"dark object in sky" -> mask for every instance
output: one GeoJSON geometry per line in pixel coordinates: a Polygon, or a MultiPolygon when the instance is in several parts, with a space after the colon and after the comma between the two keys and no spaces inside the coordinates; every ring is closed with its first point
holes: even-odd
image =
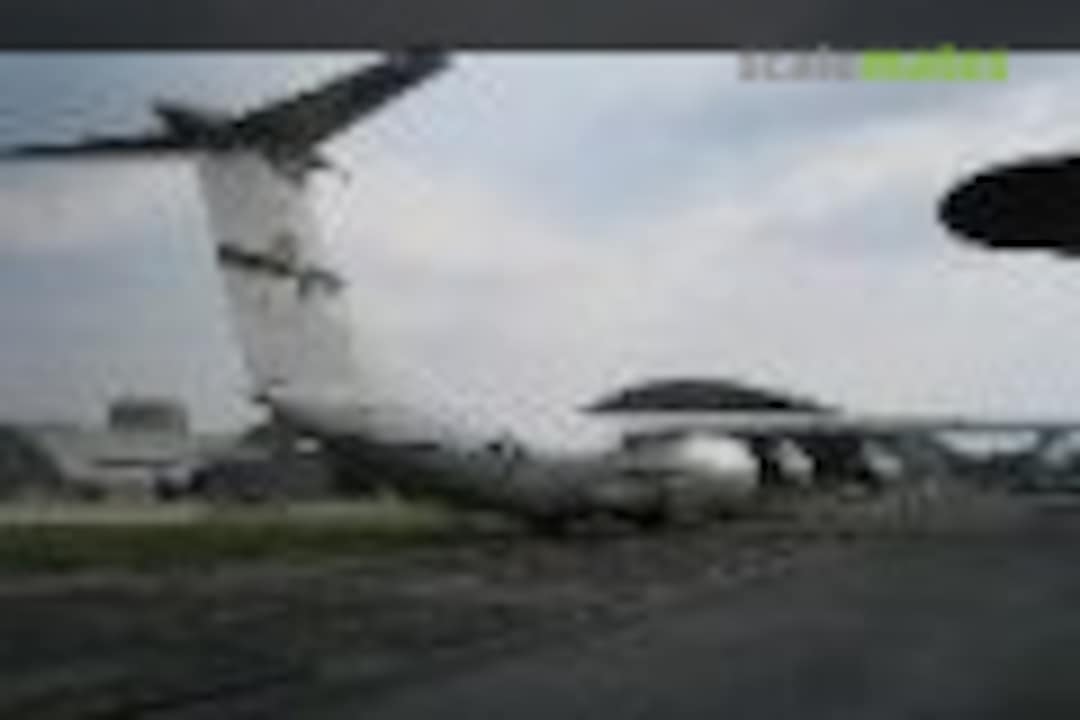
{"type": "Polygon", "coordinates": [[[674,379],[653,381],[629,387],[602,398],[584,409],[588,412],[664,411],[698,412],[703,411],[774,411],[779,410],[829,412],[835,409],[812,400],[724,380],[702,379],[674,379]]]}
{"type": "Polygon", "coordinates": [[[1048,249],[1063,254],[1072,255],[1080,253],[1080,156],[1057,155],[1031,158],[1013,163],[991,167],[954,185],[942,200],[939,209],[939,217],[946,227],[961,238],[992,249],[1048,249]]]}

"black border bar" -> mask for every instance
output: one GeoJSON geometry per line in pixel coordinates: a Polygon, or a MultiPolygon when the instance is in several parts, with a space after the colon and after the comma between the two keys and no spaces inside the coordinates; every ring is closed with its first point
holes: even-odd
{"type": "Polygon", "coordinates": [[[687,49],[802,48],[824,45],[841,49],[876,47],[905,48],[934,46],[947,43],[960,47],[1063,49],[1080,45],[1080,3],[995,3],[984,0],[891,0],[827,0],[812,3],[799,0],[530,0],[147,0],[9,0],[0,4],[0,47],[8,49],[386,49],[421,45],[476,49],[683,48],[687,49]]]}

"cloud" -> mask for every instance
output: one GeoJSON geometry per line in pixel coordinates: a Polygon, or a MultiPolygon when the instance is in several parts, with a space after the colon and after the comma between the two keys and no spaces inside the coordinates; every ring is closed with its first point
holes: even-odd
{"type": "Polygon", "coordinates": [[[873,409],[911,410],[1062,409],[1059,393],[1068,365],[1046,357],[1070,354],[1062,333],[1075,318],[1060,309],[1063,298],[1080,290],[1067,268],[1036,259],[1012,262],[976,255],[950,243],[933,219],[935,197],[957,173],[1016,152],[1066,142],[1074,107],[1062,85],[1046,79],[975,103],[930,107],[779,148],[769,176],[740,188],[704,175],[684,184],[681,199],[632,223],[574,225],[516,189],[466,167],[431,166],[410,155],[367,156],[355,187],[323,197],[326,208],[340,207],[332,235],[350,242],[336,248],[354,278],[359,325],[370,333],[367,347],[396,348],[384,361],[411,367],[398,375],[400,385],[553,439],[578,433],[573,409],[622,382],[668,374],[742,376],[873,409]],[[895,248],[920,248],[898,261],[895,248]]]}
{"type": "Polygon", "coordinates": [[[0,254],[9,252],[34,253],[64,252],[101,246],[131,239],[133,229],[152,228],[158,223],[177,219],[178,208],[189,207],[176,201],[186,186],[177,182],[177,165],[157,166],[151,163],[121,164],[90,162],[63,163],[44,162],[39,164],[10,163],[4,166],[4,176],[0,183],[0,254]]]}
{"type": "MultiPolygon", "coordinates": [[[[459,411],[491,429],[507,426],[545,442],[581,441],[591,431],[575,409],[625,382],[677,374],[743,377],[870,409],[905,410],[1064,412],[1080,400],[1069,330],[1080,320],[1070,306],[1080,290],[1073,268],[1044,259],[985,256],[951,242],[933,220],[937,195],[957,175],[1019,151],[1055,148],[1075,138],[1071,120],[1080,114],[1075,72],[1064,66],[989,91],[910,92],[902,103],[880,91],[856,92],[834,107],[803,89],[797,102],[781,90],[741,87],[725,79],[731,61],[708,57],[468,58],[457,75],[333,146],[353,178],[347,185],[328,177],[319,182],[317,202],[332,256],[353,283],[351,298],[359,354],[372,391],[459,411]]],[[[113,246],[115,263],[128,262],[115,243],[165,234],[168,242],[208,241],[189,176],[172,170],[92,169],[84,173],[47,171],[0,182],[4,248],[55,254],[113,246]]],[[[183,391],[210,409],[214,394],[194,388],[200,373],[219,373],[204,384],[223,398],[235,384],[236,370],[165,357],[196,353],[220,360],[226,343],[222,305],[207,302],[163,325],[184,338],[169,346],[143,326],[131,340],[169,348],[133,358],[165,369],[145,374],[148,384],[183,364],[183,391]]],[[[213,290],[208,246],[196,253],[170,255],[171,273],[207,275],[169,296],[171,304],[190,303],[213,290]]],[[[297,87],[310,77],[297,69],[297,87]]]]}

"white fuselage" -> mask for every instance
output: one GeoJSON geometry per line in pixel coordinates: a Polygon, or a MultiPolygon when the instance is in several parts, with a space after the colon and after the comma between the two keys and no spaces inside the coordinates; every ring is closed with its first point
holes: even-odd
{"type": "Polygon", "coordinates": [[[257,396],[272,409],[280,421],[323,441],[339,474],[363,476],[357,483],[389,485],[403,492],[440,497],[472,507],[489,507],[546,520],[606,514],[653,520],[672,506],[673,496],[698,498],[693,503],[703,506],[743,504],[756,481],[756,467],[750,455],[729,449],[727,463],[705,460],[699,448],[687,451],[673,445],[662,458],[615,451],[583,455],[551,456],[465,434],[454,423],[440,423],[426,413],[377,401],[357,370],[342,281],[306,283],[304,279],[333,277],[306,201],[303,182],[277,168],[258,153],[216,152],[199,158],[199,175],[233,320],[233,327],[257,396]]]}

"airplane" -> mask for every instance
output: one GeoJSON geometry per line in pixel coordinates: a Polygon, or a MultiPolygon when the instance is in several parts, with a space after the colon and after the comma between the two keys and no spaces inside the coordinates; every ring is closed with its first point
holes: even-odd
{"type": "MultiPolygon", "coordinates": [[[[754,494],[756,471],[718,461],[692,442],[704,429],[695,421],[677,429],[684,436],[642,452],[622,448],[577,455],[542,452],[496,438],[468,436],[454,422],[439,422],[427,413],[378,401],[358,377],[343,296],[348,282],[328,265],[304,191],[310,174],[332,167],[318,149],[324,141],[374,113],[448,68],[449,57],[440,50],[420,49],[389,53],[376,63],[341,76],[300,95],[234,115],[163,101],[154,106],[161,128],[132,136],[95,136],[70,144],[32,144],[0,151],[0,158],[11,160],[94,158],[112,159],[181,156],[195,161],[235,333],[253,386],[252,397],[288,435],[316,440],[342,485],[363,484],[374,478],[406,495],[433,497],[467,508],[496,510],[524,519],[539,529],[559,531],[578,520],[610,515],[646,527],[667,523],[674,505],[688,497],[709,516],[746,508],[754,494]]],[[[745,417],[711,418],[705,431],[730,438],[823,436],[828,434],[904,436],[942,430],[986,430],[987,422],[942,420],[753,414],[745,417]]],[[[1030,430],[1031,423],[1005,425],[1030,430]]]]}

